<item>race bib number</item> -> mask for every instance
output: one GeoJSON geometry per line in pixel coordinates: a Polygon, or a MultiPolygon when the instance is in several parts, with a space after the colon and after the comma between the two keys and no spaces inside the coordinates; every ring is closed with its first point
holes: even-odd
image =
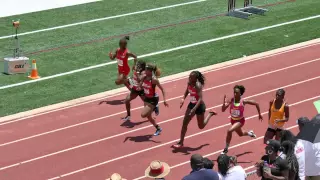
{"type": "Polygon", "coordinates": [[[149,94],[149,92],[150,94],[149,89],[144,89],[144,93],[147,94],[149,94]]]}
{"type": "Polygon", "coordinates": [[[233,110],[235,109],[231,110],[231,116],[235,117],[239,117],[240,115],[240,110],[233,110]]]}
{"type": "Polygon", "coordinates": [[[197,102],[197,99],[193,96],[191,96],[191,102],[197,102]]]}
{"type": "Polygon", "coordinates": [[[117,59],[118,64],[119,66],[123,66],[123,60],[117,59]]]}

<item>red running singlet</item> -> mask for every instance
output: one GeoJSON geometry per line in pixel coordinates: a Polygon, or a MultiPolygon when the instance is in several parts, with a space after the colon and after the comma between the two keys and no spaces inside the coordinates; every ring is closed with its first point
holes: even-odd
{"type": "Polygon", "coordinates": [[[152,80],[144,80],[144,83],[143,81],[142,86],[144,91],[145,97],[149,98],[153,98],[155,95],[155,88],[153,84],[152,85],[152,80]]]}
{"type": "Polygon", "coordinates": [[[119,48],[118,47],[116,57],[118,64],[118,73],[121,74],[125,74],[123,75],[128,76],[130,72],[130,68],[128,64],[128,57],[127,55],[128,49],[122,50],[119,48]]]}
{"type": "Polygon", "coordinates": [[[188,89],[190,96],[190,101],[192,104],[196,104],[198,102],[199,98],[199,96],[198,96],[196,88],[190,85],[188,85],[188,89]]]}
{"type": "Polygon", "coordinates": [[[143,89],[138,85],[138,81],[139,75],[136,71],[134,71],[133,76],[133,84],[132,88],[137,91],[141,91],[143,89]]]}

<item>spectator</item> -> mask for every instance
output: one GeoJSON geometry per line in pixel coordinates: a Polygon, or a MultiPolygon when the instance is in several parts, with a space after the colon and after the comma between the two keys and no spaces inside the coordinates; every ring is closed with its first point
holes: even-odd
{"type": "Polygon", "coordinates": [[[297,121],[297,123],[299,127],[299,130],[300,132],[305,125],[307,123],[310,121],[307,117],[300,117],[297,121]]]}
{"type": "MultiPolygon", "coordinates": [[[[303,144],[300,139],[299,141],[290,130],[284,130],[281,132],[281,136],[280,141],[282,143],[285,141],[291,141],[295,146],[294,151],[296,158],[298,162],[299,168],[299,176],[301,180],[305,180],[305,149],[303,144]]],[[[299,125],[305,124],[302,122],[305,122],[305,118],[300,118],[298,119],[299,127],[301,126],[299,125]]],[[[286,158],[286,157],[281,155],[282,158],[286,158]]]]}
{"type": "Polygon", "coordinates": [[[202,156],[198,154],[195,154],[191,156],[190,162],[192,170],[190,174],[184,177],[182,180],[219,180],[219,178],[218,173],[213,170],[204,168],[204,161],[202,156]]]}
{"type": "Polygon", "coordinates": [[[113,175],[109,178],[105,180],[127,180],[123,178],[119,175],[120,174],[115,173],[113,174],[111,174],[113,175]]]}
{"type": "Polygon", "coordinates": [[[299,176],[299,167],[297,159],[295,153],[295,146],[293,142],[289,141],[284,141],[281,143],[282,149],[282,151],[284,155],[284,159],[286,159],[288,163],[289,171],[289,179],[292,180],[300,179],[299,176]]]}
{"type": "Polygon", "coordinates": [[[214,165],[213,161],[207,158],[204,158],[203,160],[204,164],[204,168],[207,169],[213,169],[214,165]]]}
{"type": "Polygon", "coordinates": [[[255,164],[257,171],[257,175],[263,178],[260,180],[269,180],[284,179],[288,179],[289,174],[288,165],[287,161],[281,158],[278,154],[281,146],[279,141],[273,140],[271,139],[266,142],[267,145],[265,149],[266,151],[266,155],[262,156],[261,160],[255,164]]]}
{"type": "Polygon", "coordinates": [[[221,180],[245,180],[247,176],[244,170],[241,166],[237,165],[237,162],[235,157],[231,157],[224,154],[222,155],[220,155],[217,160],[218,165],[219,175],[221,180]]]}
{"type": "Polygon", "coordinates": [[[162,179],[164,180],[164,177],[168,175],[170,172],[170,168],[168,164],[164,162],[158,161],[153,161],[149,164],[151,165],[145,170],[145,176],[149,178],[156,179],[162,179]]]}

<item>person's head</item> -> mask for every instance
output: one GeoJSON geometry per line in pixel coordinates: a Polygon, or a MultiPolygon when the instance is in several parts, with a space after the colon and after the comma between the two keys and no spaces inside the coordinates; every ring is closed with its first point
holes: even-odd
{"type": "Polygon", "coordinates": [[[146,64],[144,61],[140,60],[138,62],[137,60],[136,66],[137,67],[135,67],[137,72],[141,72],[145,70],[146,64]]]}
{"type": "Polygon", "coordinates": [[[202,169],[204,167],[203,158],[200,154],[193,154],[191,157],[190,162],[192,170],[196,170],[195,171],[202,169]]]}
{"type": "Polygon", "coordinates": [[[123,178],[119,175],[121,174],[115,173],[114,174],[113,173],[111,177],[106,179],[107,180],[127,180],[123,178]]]}
{"type": "Polygon", "coordinates": [[[204,167],[204,168],[209,169],[213,169],[214,165],[213,161],[207,158],[205,158],[203,159],[204,167]]]}
{"type": "Polygon", "coordinates": [[[161,73],[161,70],[155,65],[148,63],[145,68],[146,75],[150,77],[154,74],[156,77],[160,77],[161,73]]]}
{"type": "Polygon", "coordinates": [[[119,42],[119,47],[122,49],[126,49],[127,47],[127,41],[130,39],[129,36],[124,36],[126,37],[121,38],[119,42]]]}
{"type": "Polygon", "coordinates": [[[221,175],[225,176],[227,173],[228,169],[236,165],[236,157],[228,156],[224,154],[223,154],[219,156],[218,156],[217,160],[218,166],[218,171],[219,171],[221,175]]]}
{"type": "Polygon", "coordinates": [[[281,145],[282,149],[281,149],[284,154],[289,155],[294,154],[295,144],[292,142],[288,140],[284,141],[281,143],[281,145]]]}
{"type": "Polygon", "coordinates": [[[281,146],[280,142],[276,140],[271,139],[269,140],[268,140],[266,144],[268,145],[265,148],[266,153],[270,158],[274,158],[278,155],[279,149],[280,151],[281,146]]]}
{"type": "Polygon", "coordinates": [[[197,71],[192,71],[189,76],[189,82],[190,84],[194,84],[195,85],[198,80],[203,86],[205,83],[205,78],[201,72],[197,71]]]}
{"type": "Polygon", "coordinates": [[[294,143],[295,145],[297,141],[297,140],[296,136],[289,130],[282,130],[280,134],[280,143],[284,142],[285,141],[290,141],[294,143]]]}
{"type": "Polygon", "coordinates": [[[310,121],[307,117],[300,117],[297,121],[297,123],[299,127],[299,130],[300,132],[305,125],[306,124],[310,121]]]}
{"type": "Polygon", "coordinates": [[[242,85],[238,85],[234,86],[234,98],[238,98],[237,99],[241,97],[244,93],[245,91],[245,87],[242,85]]]}
{"type": "Polygon", "coordinates": [[[276,100],[281,100],[282,101],[284,99],[285,95],[285,90],[283,89],[278,89],[276,92],[276,100]]]}

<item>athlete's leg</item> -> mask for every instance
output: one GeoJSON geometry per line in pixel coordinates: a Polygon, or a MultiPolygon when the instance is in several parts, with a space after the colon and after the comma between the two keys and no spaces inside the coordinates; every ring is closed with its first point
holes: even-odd
{"type": "Polygon", "coordinates": [[[204,113],[198,115],[197,113],[197,120],[199,129],[201,129],[205,128],[205,127],[209,121],[212,116],[217,114],[216,112],[212,111],[211,110],[205,119],[204,117],[204,113]]]}
{"type": "Polygon", "coordinates": [[[123,120],[130,120],[131,112],[130,113],[131,108],[131,104],[130,102],[138,96],[138,94],[131,91],[130,94],[128,94],[125,100],[126,109],[127,113],[127,115],[124,119],[123,117],[123,120]]]}
{"type": "Polygon", "coordinates": [[[278,140],[279,141],[281,137],[281,133],[282,129],[277,129],[275,135],[275,140],[278,140]]]}
{"type": "Polygon", "coordinates": [[[228,151],[229,146],[232,138],[232,133],[237,129],[242,127],[243,125],[239,122],[235,122],[237,123],[233,123],[231,127],[227,130],[226,143],[225,149],[223,150],[222,154],[226,154],[228,151]]]}
{"type": "Polygon", "coordinates": [[[276,131],[274,129],[268,128],[265,134],[264,139],[264,143],[265,145],[267,141],[271,139],[274,139],[272,138],[276,135],[276,131]]]}
{"type": "Polygon", "coordinates": [[[189,108],[188,107],[185,113],[182,126],[180,136],[180,141],[175,145],[173,146],[177,148],[184,146],[183,145],[185,136],[187,131],[188,125],[193,117],[194,117],[195,113],[194,113],[190,115],[190,113],[191,109],[189,108]]]}
{"type": "Polygon", "coordinates": [[[162,130],[159,125],[154,121],[156,120],[152,117],[152,113],[155,106],[149,103],[145,102],[145,105],[143,111],[142,109],[141,117],[143,118],[147,118],[152,125],[156,128],[156,131],[154,135],[156,136],[159,135],[162,130]]]}

